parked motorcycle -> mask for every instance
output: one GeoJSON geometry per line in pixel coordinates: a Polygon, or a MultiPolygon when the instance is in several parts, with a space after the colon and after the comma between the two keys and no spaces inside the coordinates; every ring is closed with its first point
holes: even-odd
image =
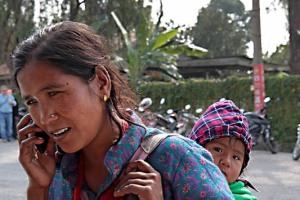
{"type": "Polygon", "coordinates": [[[297,133],[297,141],[294,148],[292,155],[292,157],[294,160],[298,160],[300,156],[300,124],[298,124],[297,133]]]}
{"type": "MultiPolygon", "coordinates": [[[[174,132],[187,137],[190,133],[194,125],[197,121],[199,118],[197,117],[193,114],[189,112],[191,105],[187,104],[183,109],[179,109],[175,110],[170,109],[166,112],[171,116],[173,116],[173,117],[176,122],[176,126],[174,126],[172,132],[174,132]]],[[[197,110],[196,108],[196,113],[201,113],[203,109],[199,108],[197,110]]]]}
{"type": "Polygon", "coordinates": [[[253,142],[253,146],[257,145],[260,137],[264,137],[262,138],[268,149],[272,152],[270,153],[276,154],[278,151],[278,146],[272,134],[271,126],[266,112],[267,105],[270,100],[270,97],[266,97],[264,101],[264,105],[262,109],[258,112],[248,112],[244,113],[244,114],[248,120],[249,126],[249,131],[252,137],[253,142]]]}
{"type": "Polygon", "coordinates": [[[163,98],[160,100],[160,104],[158,108],[155,112],[151,112],[150,109],[149,109],[152,104],[152,99],[148,97],[143,99],[142,99],[138,106],[137,110],[140,114],[143,123],[149,127],[153,127],[167,132],[171,132],[175,123],[175,120],[167,116],[162,114],[162,107],[165,102],[165,98],[163,98]]]}
{"type": "MultiPolygon", "coordinates": [[[[159,107],[156,112],[151,112],[149,109],[152,104],[152,102],[151,98],[147,97],[147,98],[142,99],[138,106],[137,111],[140,113],[143,123],[149,127],[154,127],[169,133],[175,133],[187,136],[198,119],[199,118],[193,115],[193,114],[188,112],[188,111],[191,107],[189,104],[184,107],[186,108],[180,109],[174,109],[176,110],[171,109],[167,110],[167,114],[163,114],[162,111],[162,107],[165,101],[165,98],[161,98],[159,107]]],[[[196,113],[198,113],[202,112],[202,109],[198,109],[197,108],[196,113]]]]}
{"type": "Polygon", "coordinates": [[[148,123],[150,122],[152,117],[152,113],[149,109],[152,104],[152,99],[148,97],[144,98],[140,101],[140,102],[137,108],[136,109],[140,114],[141,119],[142,121],[145,125],[149,125],[148,123]]]}

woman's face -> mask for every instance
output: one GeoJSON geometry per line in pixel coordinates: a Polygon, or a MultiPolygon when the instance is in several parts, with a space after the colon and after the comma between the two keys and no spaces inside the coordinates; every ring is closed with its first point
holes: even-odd
{"type": "MultiPolygon", "coordinates": [[[[28,106],[29,112],[35,124],[52,137],[64,151],[70,153],[75,152],[85,147],[89,144],[94,141],[96,137],[106,137],[102,133],[107,134],[106,128],[109,123],[109,118],[103,103],[97,95],[99,88],[94,88],[99,84],[93,83],[88,84],[76,76],[63,73],[60,69],[49,63],[40,61],[31,61],[18,73],[17,78],[24,103],[28,106]]],[[[92,82],[97,81],[94,78],[92,82]]]]}
{"type": "Polygon", "coordinates": [[[233,182],[239,177],[242,167],[244,160],[245,151],[245,147],[243,143],[239,139],[227,137],[221,137],[223,138],[218,138],[211,141],[206,144],[205,147],[212,155],[214,160],[214,162],[220,169],[225,176],[229,184],[233,182]]]}

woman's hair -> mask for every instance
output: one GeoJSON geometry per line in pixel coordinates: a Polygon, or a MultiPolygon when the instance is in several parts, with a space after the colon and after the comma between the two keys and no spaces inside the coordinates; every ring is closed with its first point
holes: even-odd
{"type": "MultiPolygon", "coordinates": [[[[133,109],[136,104],[136,97],[128,85],[128,82],[124,79],[119,74],[111,65],[107,41],[103,36],[99,35],[90,27],[84,24],[70,21],[64,21],[45,28],[37,32],[18,45],[12,56],[12,60],[14,68],[13,78],[18,89],[19,87],[17,77],[18,73],[23,69],[25,65],[34,60],[49,62],[67,74],[71,74],[80,78],[88,84],[90,79],[95,75],[95,66],[103,66],[107,71],[111,80],[111,90],[110,97],[105,103],[111,118],[116,122],[113,113],[114,112],[129,123],[130,115],[126,109],[133,109]]],[[[120,129],[120,124],[117,124],[120,129]]]]}

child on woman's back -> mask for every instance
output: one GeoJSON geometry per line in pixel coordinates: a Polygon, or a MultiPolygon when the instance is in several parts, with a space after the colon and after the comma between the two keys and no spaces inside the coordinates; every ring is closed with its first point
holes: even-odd
{"type": "Polygon", "coordinates": [[[214,159],[214,163],[218,166],[226,178],[229,184],[231,190],[234,195],[235,199],[243,199],[256,200],[256,198],[246,186],[250,187],[256,190],[250,183],[243,179],[239,178],[243,171],[246,167],[250,159],[249,155],[252,147],[252,140],[249,132],[247,119],[232,101],[228,100],[224,100],[212,104],[203,114],[194,126],[192,131],[189,137],[194,140],[199,144],[205,147],[212,155],[214,159]]]}

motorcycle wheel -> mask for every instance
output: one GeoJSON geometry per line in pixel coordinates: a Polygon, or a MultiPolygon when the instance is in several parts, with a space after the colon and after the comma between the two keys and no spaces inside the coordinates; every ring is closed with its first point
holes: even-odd
{"type": "Polygon", "coordinates": [[[295,161],[299,159],[300,155],[300,144],[296,144],[296,145],[293,151],[292,156],[293,160],[295,160],[295,161]]]}
{"type": "Polygon", "coordinates": [[[268,138],[266,142],[268,148],[271,152],[273,154],[277,154],[278,150],[278,145],[274,138],[272,136],[268,138]]]}

